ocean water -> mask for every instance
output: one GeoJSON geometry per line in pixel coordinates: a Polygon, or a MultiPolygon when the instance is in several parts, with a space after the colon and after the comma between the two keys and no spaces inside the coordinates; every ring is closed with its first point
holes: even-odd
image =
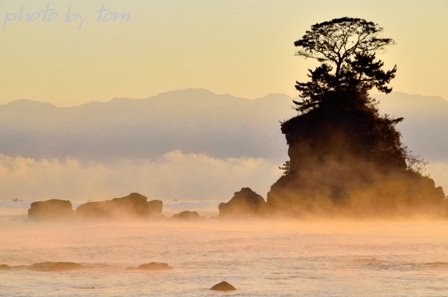
{"type": "Polygon", "coordinates": [[[216,219],[217,205],[212,203],[172,203],[167,205],[165,212],[166,216],[187,209],[207,213],[210,218],[199,222],[147,221],[96,222],[30,223],[26,217],[27,203],[23,202],[0,203],[0,264],[8,264],[12,269],[0,270],[0,296],[367,296],[448,296],[448,221],[421,220],[409,221],[224,221],[216,219]],[[29,269],[32,264],[42,262],[75,262],[83,265],[82,269],[66,271],[38,271],[29,269]],[[147,271],[125,269],[150,262],[164,262],[172,266],[173,270],[147,271]],[[223,293],[208,290],[215,284],[225,280],[236,287],[236,291],[223,293]]]}

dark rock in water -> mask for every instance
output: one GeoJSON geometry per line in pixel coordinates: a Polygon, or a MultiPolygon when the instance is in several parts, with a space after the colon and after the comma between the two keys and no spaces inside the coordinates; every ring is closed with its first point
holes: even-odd
{"type": "Polygon", "coordinates": [[[9,270],[11,267],[5,264],[0,264],[0,270],[9,270]]]}
{"type": "Polygon", "coordinates": [[[74,218],[74,212],[72,208],[72,205],[70,201],[55,199],[44,201],[39,201],[31,203],[31,207],[28,211],[28,218],[35,221],[58,220],[65,220],[74,218]]]}
{"type": "Polygon", "coordinates": [[[28,267],[28,268],[32,270],[43,271],[67,271],[81,269],[84,267],[80,264],[72,262],[43,262],[41,263],[36,263],[28,267]]]}
{"type": "Polygon", "coordinates": [[[238,217],[242,218],[246,217],[261,216],[266,214],[267,204],[263,197],[259,195],[253,191],[249,188],[243,188],[238,192],[236,192],[229,202],[225,203],[221,203],[219,206],[219,213],[220,217],[238,217]]]}
{"type": "Polygon", "coordinates": [[[152,262],[151,263],[143,264],[137,267],[136,269],[141,270],[169,270],[174,269],[166,263],[152,262]]]}
{"type": "Polygon", "coordinates": [[[111,214],[107,211],[106,201],[101,201],[97,202],[89,202],[79,205],[76,210],[76,215],[79,217],[84,218],[95,219],[108,218],[111,214]]]}
{"type": "Polygon", "coordinates": [[[223,281],[219,283],[210,288],[210,290],[221,291],[233,291],[237,290],[234,286],[225,281],[223,281]]]}
{"type": "Polygon", "coordinates": [[[148,209],[149,207],[148,215],[151,216],[157,216],[161,215],[163,208],[163,202],[159,200],[150,200],[152,201],[148,201],[148,209]]]}
{"type": "Polygon", "coordinates": [[[201,219],[201,217],[198,212],[194,211],[183,211],[178,214],[173,215],[172,217],[173,219],[186,220],[197,220],[201,219]]]}
{"type": "Polygon", "coordinates": [[[88,202],[79,206],[76,210],[76,216],[83,218],[95,219],[116,218],[147,218],[153,216],[160,215],[163,205],[161,201],[154,200],[154,201],[147,202],[147,197],[137,193],[131,193],[130,195],[123,197],[110,200],[95,202],[88,202]]]}

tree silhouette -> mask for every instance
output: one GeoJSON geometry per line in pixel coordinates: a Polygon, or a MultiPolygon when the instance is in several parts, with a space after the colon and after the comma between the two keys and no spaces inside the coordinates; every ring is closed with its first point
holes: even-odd
{"type": "Polygon", "coordinates": [[[385,94],[393,90],[386,85],[395,77],[396,65],[390,70],[382,70],[384,63],[376,58],[376,53],[384,50],[386,46],[394,44],[393,39],[377,37],[384,29],[372,22],[357,18],[344,17],[316,24],[299,40],[294,43],[299,48],[297,55],[315,59],[322,63],[314,70],[309,70],[310,81],[305,83],[297,82],[296,87],[303,101],[293,101],[298,105],[297,110],[303,113],[320,106],[327,99],[330,92],[341,92],[354,91],[364,94],[374,87],[385,94]]]}
{"type": "MultiPolygon", "coordinates": [[[[411,155],[401,143],[401,134],[393,127],[404,118],[392,118],[388,115],[381,117],[377,109],[375,100],[369,96],[368,92],[373,88],[377,88],[380,92],[389,93],[392,89],[387,85],[395,76],[397,69],[396,65],[390,70],[383,70],[384,63],[376,58],[376,52],[384,51],[386,46],[394,44],[392,39],[378,37],[383,29],[376,24],[362,19],[344,17],[316,24],[299,40],[294,43],[299,49],[297,55],[315,59],[321,63],[315,70],[309,70],[310,82],[297,82],[296,87],[300,93],[301,101],[294,100],[298,111],[303,115],[308,114],[307,118],[302,116],[303,125],[313,132],[308,139],[311,143],[322,136],[327,142],[326,146],[336,151],[387,167],[406,169],[406,158],[411,159],[411,155]],[[345,139],[344,141],[334,139],[334,134],[345,139]],[[332,144],[340,142],[337,148],[332,144]],[[332,128],[323,129],[325,125],[332,128]]],[[[283,126],[284,133],[293,130],[297,127],[286,122],[283,126]]],[[[295,171],[298,161],[290,161],[291,168],[289,172],[295,171]]],[[[316,146],[315,153],[319,154],[323,149],[316,146]]],[[[325,154],[331,156],[331,150],[326,150],[325,154]]]]}

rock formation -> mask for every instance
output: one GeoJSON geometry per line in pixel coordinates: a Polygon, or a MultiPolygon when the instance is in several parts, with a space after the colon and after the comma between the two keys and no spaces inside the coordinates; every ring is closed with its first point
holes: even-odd
{"type": "Polygon", "coordinates": [[[126,269],[131,270],[169,270],[174,269],[166,263],[155,262],[151,262],[149,263],[144,264],[137,266],[139,267],[129,267],[126,269]]]}
{"type": "Polygon", "coordinates": [[[190,211],[186,210],[172,216],[173,219],[182,220],[200,220],[201,218],[201,217],[198,212],[194,211],[190,211]]]}
{"type": "Polygon", "coordinates": [[[210,290],[219,291],[233,291],[237,290],[234,286],[225,281],[223,281],[219,283],[210,288],[210,290]]]}
{"type": "Polygon", "coordinates": [[[74,213],[71,202],[64,200],[52,199],[50,200],[42,201],[38,201],[31,203],[31,207],[28,211],[28,219],[36,221],[59,220],[69,220],[74,218],[74,213]]]}
{"type": "Polygon", "coordinates": [[[219,216],[225,218],[232,217],[237,218],[241,218],[258,216],[262,216],[266,214],[267,209],[267,205],[265,200],[259,195],[253,191],[249,188],[242,188],[239,192],[235,192],[234,196],[226,203],[221,203],[219,206],[219,216]]]}
{"type": "Polygon", "coordinates": [[[137,193],[132,193],[127,196],[104,201],[92,202],[88,202],[79,206],[76,210],[76,214],[78,217],[91,219],[130,218],[146,218],[160,215],[163,205],[162,201],[155,200],[147,202],[147,197],[137,193]]]}
{"type": "Polygon", "coordinates": [[[350,98],[350,94],[346,93],[330,100],[328,104],[297,116],[283,123],[281,129],[289,146],[288,153],[290,160],[285,163],[284,174],[272,187],[266,199],[270,209],[283,215],[288,214],[298,217],[309,215],[346,216],[364,217],[369,216],[405,216],[422,214],[442,216],[448,214],[444,199],[445,195],[441,187],[435,187],[434,182],[431,178],[424,176],[409,166],[409,154],[400,141],[400,133],[393,127],[400,120],[393,120],[387,117],[380,117],[374,107],[356,103],[358,98],[350,98]]]}
{"type": "Polygon", "coordinates": [[[163,208],[163,202],[160,200],[150,200],[152,201],[148,201],[148,216],[152,217],[159,216],[161,215],[163,208]]]}
{"type": "Polygon", "coordinates": [[[43,262],[41,263],[36,263],[28,267],[28,268],[32,270],[43,271],[67,271],[81,269],[84,267],[80,264],[72,262],[43,262]]]}

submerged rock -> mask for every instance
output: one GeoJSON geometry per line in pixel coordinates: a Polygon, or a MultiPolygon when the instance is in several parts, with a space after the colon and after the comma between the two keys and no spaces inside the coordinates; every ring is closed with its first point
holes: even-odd
{"type": "Polygon", "coordinates": [[[43,201],[38,201],[31,203],[30,209],[28,211],[28,218],[35,221],[58,220],[65,220],[74,218],[74,212],[72,208],[72,205],[70,201],[55,199],[43,201]]]}
{"type": "Polygon", "coordinates": [[[242,218],[247,217],[262,216],[266,214],[267,208],[267,204],[263,197],[259,195],[253,191],[249,188],[243,188],[238,192],[236,192],[229,202],[225,203],[221,203],[219,206],[219,217],[238,217],[242,218]]]}
{"type": "Polygon", "coordinates": [[[200,220],[201,218],[201,217],[198,212],[194,211],[188,211],[186,210],[172,216],[173,219],[184,220],[200,220]]]}
{"type": "Polygon", "coordinates": [[[79,206],[76,210],[76,214],[78,217],[91,219],[120,218],[146,218],[160,215],[163,207],[163,202],[156,200],[147,202],[147,197],[137,193],[132,193],[127,196],[104,201],[92,202],[88,202],[79,206]]]}
{"type": "Polygon", "coordinates": [[[67,271],[81,269],[84,267],[80,264],[72,262],[43,262],[41,263],[36,263],[28,267],[28,268],[32,270],[43,271],[67,271]]]}
{"type": "Polygon", "coordinates": [[[223,281],[219,283],[214,285],[214,286],[210,288],[210,290],[221,291],[233,291],[237,290],[234,286],[225,281],[223,281]]]}
{"type": "Polygon", "coordinates": [[[142,264],[135,268],[129,268],[127,269],[145,270],[169,270],[174,269],[166,263],[154,262],[149,262],[151,263],[142,264]]]}

